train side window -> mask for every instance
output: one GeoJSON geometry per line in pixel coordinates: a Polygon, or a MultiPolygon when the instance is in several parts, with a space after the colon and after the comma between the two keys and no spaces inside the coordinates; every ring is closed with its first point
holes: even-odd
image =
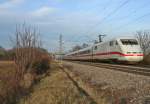
{"type": "Polygon", "coordinates": [[[116,40],[116,45],[118,45],[118,42],[116,40]]]}
{"type": "Polygon", "coordinates": [[[95,45],[94,50],[97,50],[97,46],[96,47],[95,45]]]}
{"type": "Polygon", "coordinates": [[[113,46],[113,41],[110,41],[110,46],[113,46]]]}

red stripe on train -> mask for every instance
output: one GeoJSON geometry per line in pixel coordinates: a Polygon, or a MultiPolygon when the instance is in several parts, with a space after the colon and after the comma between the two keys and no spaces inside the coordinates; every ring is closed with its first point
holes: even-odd
{"type": "Polygon", "coordinates": [[[143,56],[143,54],[125,54],[118,52],[110,52],[106,53],[99,53],[95,55],[114,55],[127,56],[143,56]]]}
{"type": "MultiPolygon", "coordinates": [[[[106,53],[98,53],[92,55],[95,56],[106,55],[114,55],[127,56],[145,56],[142,54],[125,54],[118,52],[110,52],[106,53]]],[[[91,55],[93,54],[86,54],[84,55],[78,55],[79,57],[88,56],[93,56],[91,55]]]]}

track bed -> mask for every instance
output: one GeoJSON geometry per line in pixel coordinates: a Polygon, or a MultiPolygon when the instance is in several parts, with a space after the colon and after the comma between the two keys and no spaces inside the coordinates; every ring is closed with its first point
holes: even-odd
{"type": "Polygon", "coordinates": [[[98,86],[97,89],[105,89],[103,90],[111,89],[113,93],[114,92],[118,94],[117,95],[122,97],[125,96],[126,96],[132,99],[135,99],[135,101],[133,100],[134,101],[130,104],[140,104],[141,99],[144,99],[150,96],[150,77],[142,75],[130,73],[119,71],[113,70],[109,70],[105,67],[97,67],[89,65],[85,65],[77,63],[68,62],[64,62],[65,65],[67,66],[71,66],[70,71],[71,71],[77,75],[80,76],[81,79],[87,83],[90,83],[91,85],[98,86]]]}

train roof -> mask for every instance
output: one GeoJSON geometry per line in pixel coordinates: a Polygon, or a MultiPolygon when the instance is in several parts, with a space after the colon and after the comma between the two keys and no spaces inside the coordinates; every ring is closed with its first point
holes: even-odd
{"type": "Polygon", "coordinates": [[[116,40],[125,39],[138,39],[132,36],[123,36],[125,37],[121,37],[113,38],[109,40],[99,43],[92,45],[94,46],[106,43],[107,42],[116,40]]]}
{"type": "Polygon", "coordinates": [[[115,38],[112,40],[116,39],[114,40],[123,39],[138,39],[136,37],[130,36],[126,36],[122,37],[115,38]]]}
{"type": "Polygon", "coordinates": [[[93,47],[92,46],[88,46],[88,47],[75,51],[67,54],[65,55],[71,55],[76,53],[81,52],[88,50],[89,50],[93,47]]]}

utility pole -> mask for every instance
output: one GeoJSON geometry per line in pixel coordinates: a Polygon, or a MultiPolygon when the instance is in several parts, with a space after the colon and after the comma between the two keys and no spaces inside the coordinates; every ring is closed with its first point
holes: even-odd
{"type": "Polygon", "coordinates": [[[103,34],[105,35],[100,34],[99,37],[99,43],[103,42],[102,41],[102,37],[103,38],[107,35],[103,34]]]}

